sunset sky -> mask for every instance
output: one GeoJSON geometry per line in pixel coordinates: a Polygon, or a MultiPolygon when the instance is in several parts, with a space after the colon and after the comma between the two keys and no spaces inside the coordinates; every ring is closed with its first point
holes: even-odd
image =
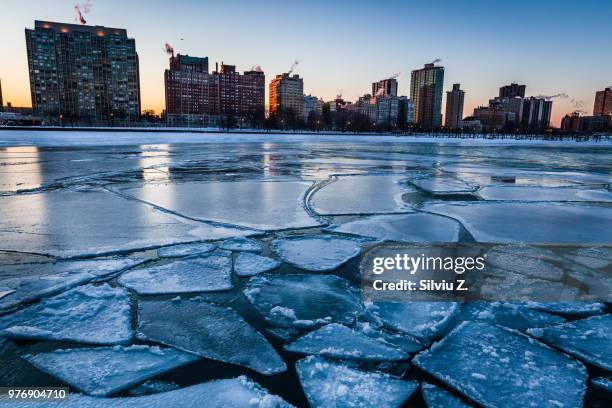
{"type": "MultiPolygon", "coordinates": [[[[445,91],[458,81],[466,92],[464,116],[470,115],[473,108],[496,95],[500,86],[513,82],[526,83],[528,95],[568,94],[569,98],[553,100],[553,124],[558,126],[561,116],[575,109],[570,97],[583,103],[581,109],[591,114],[595,91],[612,85],[612,0],[594,0],[582,3],[571,1],[436,1],[249,1],[137,1],[93,0],[91,11],[85,15],[88,24],[124,28],[135,39],[140,62],[142,109],[164,109],[163,72],[169,62],[162,45],[168,41],[179,53],[209,57],[211,68],[218,61],[236,65],[240,72],[260,64],[266,73],[267,83],[276,74],[286,71],[295,59],[300,60],[296,72],[304,77],[305,92],[330,100],[342,89],[344,98],[352,101],[370,91],[372,82],[399,72],[399,93],[409,95],[410,72],[439,57],[445,69],[445,91]]],[[[0,0],[0,76],[5,103],[30,106],[30,98],[24,28],[33,27],[35,19],[74,23],[74,0],[0,0]]]]}

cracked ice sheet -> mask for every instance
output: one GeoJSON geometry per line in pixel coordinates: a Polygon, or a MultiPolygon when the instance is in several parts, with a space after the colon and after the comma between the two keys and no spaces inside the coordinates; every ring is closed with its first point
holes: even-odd
{"type": "Polygon", "coordinates": [[[130,298],[127,290],[123,288],[113,288],[107,284],[96,286],[90,284],[83,286],[77,287],[55,296],[43,299],[38,303],[8,315],[0,316],[0,336],[18,339],[78,342],[96,344],[123,344],[128,342],[133,336],[130,313],[130,298]]]}
{"type": "Polygon", "coordinates": [[[610,237],[609,227],[612,223],[612,209],[604,206],[599,206],[563,203],[522,203],[500,202],[482,202],[462,203],[455,202],[451,203],[438,203],[425,205],[425,210],[451,217],[462,223],[478,242],[512,243],[517,242],[548,243],[609,243],[610,237]]]}
{"type": "Polygon", "coordinates": [[[421,388],[422,394],[428,408],[469,408],[471,406],[449,392],[435,385],[427,383],[422,383],[421,388]]]}
{"type": "Polygon", "coordinates": [[[348,281],[333,275],[275,275],[267,274],[252,277],[243,292],[249,301],[264,317],[268,321],[278,326],[287,327],[299,327],[310,328],[333,322],[351,324],[363,310],[356,289],[352,288],[348,281]]]}
{"type": "Polygon", "coordinates": [[[122,198],[112,193],[97,191],[86,192],[64,191],[56,191],[43,193],[0,197],[0,207],[3,215],[0,219],[0,249],[47,254],[62,257],[69,257],[113,253],[198,240],[211,240],[252,234],[252,231],[210,225],[184,219],[160,212],[142,203],[122,198]]]}
{"type": "Polygon", "coordinates": [[[0,311],[4,311],[15,307],[23,303],[30,302],[53,295],[78,285],[102,278],[106,278],[128,268],[132,267],[144,261],[140,258],[132,259],[111,259],[57,262],[2,265],[0,273],[0,286],[9,288],[13,291],[0,297],[0,311]]]}
{"type": "Polygon", "coordinates": [[[476,191],[478,188],[458,179],[450,176],[433,176],[431,177],[421,177],[409,179],[408,181],[420,189],[432,195],[443,195],[466,194],[470,194],[476,191]]]}
{"type": "Polygon", "coordinates": [[[246,367],[265,375],[277,374],[286,370],[286,365],[266,338],[253,328],[234,311],[230,309],[195,300],[162,301],[152,300],[141,300],[139,304],[138,317],[138,337],[163,344],[210,359],[246,367]]]}
{"type": "Polygon", "coordinates": [[[459,304],[454,302],[376,302],[367,305],[367,311],[370,319],[388,328],[405,333],[427,343],[440,334],[445,327],[450,324],[453,317],[459,310],[459,304]]]}
{"type": "Polygon", "coordinates": [[[37,401],[16,401],[10,400],[6,397],[0,397],[0,407],[13,408],[140,408],[144,407],[151,408],[165,408],[179,406],[183,408],[201,408],[204,400],[206,408],[225,408],[229,407],[242,408],[289,408],[294,407],[281,398],[272,394],[245,376],[230,379],[216,380],[162,393],[136,397],[112,398],[104,398],[94,397],[77,394],[72,394],[65,400],[51,402],[37,401]]]}
{"type": "Polygon", "coordinates": [[[546,312],[564,315],[581,316],[589,316],[603,313],[606,307],[604,303],[594,302],[596,303],[578,302],[526,302],[527,307],[546,312]]]}
{"type": "Polygon", "coordinates": [[[213,244],[209,243],[190,243],[184,244],[174,245],[166,247],[160,248],[157,250],[157,255],[162,258],[173,258],[204,254],[212,251],[217,247],[213,244]]]}
{"type": "Polygon", "coordinates": [[[528,330],[528,333],[542,341],[547,343],[570,354],[583,361],[608,371],[612,371],[612,329],[612,315],[607,314],[569,322],[553,326],[528,330]]]}
{"type": "Polygon", "coordinates": [[[365,175],[363,176],[353,176],[341,177],[316,191],[310,199],[310,205],[315,212],[322,215],[361,214],[412,212],[411,207],[402,200],[402,195],[415,190],[407,186],[403,186],[399,183],[406,176],[390,175],[365,175]]]}
{"type": "Polygon", "coordinates": [[[326,230],[336,232],[357,235],[372,238],[383,241],[414,242],[458,242],[460,226],[456,221],[448,218],[430,214],[422,213],[413,213],[415,214],[395,215],[379,215],[365,218],[326,228],[326,230]]]}
{"type": "Polygon", "coordinates": [[[169,263],[128,271],[119,277],[118,283],[137,292],[142,295],[167,294],[217,291],[230,290],[233,286],[231,279],[232,265],[232,260],[229,253],[216,252],[211,254],[173,261],[169,263]]]}
{"type": "Polygon", "coordinates": [[[612,193],[606,190],[586,189],[555,187],[536,187],[514,186],[492,186],[483,188],[478,192],[481,197],[487,200],[520,201],[583,201],[606,202],[612,201],[612,193]]]}
{"type": "Polygon", "coordinates": [[[466,304],[461,307],[461,311],[456,317],[456,321],[476,321],[496,324],[517,330],[524,331],[530,328],[541,327],[561,323],[566,320],[557,316],[531,309],[521,304],[515,303],[493,302],[484,302],[480,301],[466,304]]]}
{"type": "Polygon", "coordinates": [[[290,352],[313,355],[319,355],[324,357],[353,360],[380,361],[393,361],[404,360],[408,358],[408,354],[383,341],[379,341],[339,324],[333,323],[322,327],[301,337],[294,342],[286,345],[285,350],[290,352]]]}
{"type": "Polygon", "coordinates": [[[237,275],[241,277],[250,277],[261,273],[268,272],[281,266],[281,262],[271,258],[246,252],[242,252],[237,255],[234,265],[234,269],[237,275]]]}
{"type": "Polygon", "coordinates": [[[239,251],[259,253],[262,252],[263,248],[261,244],[257,240],[249,238],[243,237],[237,237],[224,240],[219,246],[222,249],[233,251],[239,251]]]}
{"type": "Polygon", "coordinates": [[[97,396],[107,396],[124,390],[140,382],[148,379],[199,359],[196,355],[182,352],[169,348],[161,348],[156,346],[135,345],[127,347],[120,346],[97,348],[86,348],[58,350],[51,352],[23,356],[24,359],[39,369],[65,382],[87,394],[97,396]]]}
{"type": "Polygon", "coordinates": [[[486,407],[495,407],[522,408],[526,406],[575,407],[582,406],[586,388],[587,373],[585,367],[580,363],[518,332],[484,323],[465,322],[429,349],[418,354],[412,361],[415,365],[471,399],[486,407]]]}
{"type": "Polygon", "coordinates": [[[316,408],[334,407],[338,408],[363,407],[392,408],[401,406],[418,388],[418,383],[414,381],[407,381],[398,379],[386,374],[374,372],[367,372],[355,369],[314,356],[310,356],[296,362],[296,369],[305,394],[311,407],[316,408]]]}
{"type": "Polygon", "coordinates": [[[300,181],[237,181],[233,182],[190,182],[175,184],[148,184],[138,188],[127,189],[123,192],[139,199],[193,219],[206,220],[232,224],[262,230],[275,230],[310,227],[322,225],[305,212],[303,199],[311,183],[300,181]]]}
{"type": "Polygon", "coordinates": [[[282,260],[298,268],[309,271],[322,272],[335,270],[353,258],[359,255],[361,248],[360,242],[352,238],[346,238],[324,235],[326,236],[309,236],[285,239],[274,240],[272,243],[272,248],[282,260]]]}

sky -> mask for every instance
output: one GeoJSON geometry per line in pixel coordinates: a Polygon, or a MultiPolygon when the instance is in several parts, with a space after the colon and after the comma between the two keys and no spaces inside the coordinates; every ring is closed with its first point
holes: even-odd
{"type": "MultiPolygon", "coordinates": [[[[498,95],[498,87],[514,82],[527,85],[527,95],[551,95],[562,93],[569,95],[566,99],[555,98],[553,105],[553,124],[558,126],[562,116],[578,108],[592,114],[595,91],[612,85],[612,1],[516,0],[503,2],[474,0],[328,1],[315,0],[299,1],[91,0],[91,11],[84,16],[89,24],[127,29],[129,37],[135,38],[140,64],[142,109],[154,109],[158,114],[164,107],[163,71],[168,67],[168,57],[162,49],[166,41],[179,53],[209,57],[210,68],[216,62],[236,65],[240,72],[261,64],[268,83],[276,74],[286,72],[296,58],[300,62],[295,72],[304,78],[304,92],[330,100],[340,91],[346,100],[354,101],[360,96],[371,91],[371,83],[398,73],[399,94],[409,95],[410,72],[438,58],[445,69],[444,90],[450,90],[458,82],[466,93],[464,115],[469,117],[474,107],[488,103],[488,99],[498,95]]],[[[5,104],[8,100],[15,106],[31,106],[24,29],[34,27],[34,19],[74,23],[74,0],[0,0],[0,76],[5,104]]]]}

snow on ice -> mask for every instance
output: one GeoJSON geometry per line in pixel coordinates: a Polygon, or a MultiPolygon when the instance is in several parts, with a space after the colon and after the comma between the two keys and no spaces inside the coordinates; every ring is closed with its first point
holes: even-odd
{"type": "Polygon", "coordinates": [[[315,355],[332,358],[355,360],[380,361],[393,361],[404,360],[408,358],[408,354],[387,343],[374,339],[345,326],[336,323],[332,323],[309,333],[298,339],[294,342],[286,345],[285,350],[296,353],[315,355]]]}
{"type": "Polygon", "coordinates": [[[11,314],[0,316],[0,336],[18,339],[78,342],[96,344],[123,344],[129,342],[133,335],[130,313],[130,301],[128,291],[123,288],[114,288],[106,284],[100,286],[88,285],[77,287],[52,297],[44,298],[40,302],[11,314]]]}
{"type": "Polygon", "coordinates": [[[431,347],[415,356],[412,361],[415,365],[472,400],[486,407],[495,407],[558,406],[577,407],[582,406],[586,388],[587,373],[585,367],[580,363],[519,332],[485,323],[464,322],[448,335],[431,347]]]}
{"type": "Polygon", "coordinates": [[[107,396],[124,390],[142,381],[199,359],[198,356],[168,348],[162,348],[155,346],[134,345],[126,347],[119,346],[96,348],[65,349],[56,351],[23,356],[23,358],[36,367],[54,376],[87,394],[97,396],[107,396]]]}
{"type": "Polygon", "coordinates": [[[230,290],[233,286],[231,279],[232,261],[230,254],[216,252],[208,255],[176,260],[169,263],[133,270],[125,273],[117,280],[120,284],[133,290],[142,295],[200,292],[230,290]]]}
{"type": "Polygon", "coordinates": [[[263,249],[260,243],[256,240],[250,238],[242,237],[237,237],[224,240],[219,246],[222,249],[233,251],[239,251],[259,253],[262,252],[263,249]]]}
{"type": "Polygon", "coordinates": [[[212,251],[217,247],[213,244],[209,243],[199,243],[191,243],[175,245],[165,247],[157,249],[157,255],[162,258],[173,258],[197,255],[205,254],[212,251]]]}
{"type": "Polygon", "coordinates": [[[258,274],[268,272],[281,266],[281,262],[271,258],[246,252],[241,252],[236,257],[234,265],[234,269],[237,275],[241,277],[250,277],[258,274]]]}
{"type": "Polygon", "coordinates": [[[277,326],[310,328],[334,322],[346,324],[352,323],[363,310],[357,293],[346,280],[332,275],[271,275],[267,274],[256,276],[250,279],[244,293],[251,304],[270,322],[277,326]]]}

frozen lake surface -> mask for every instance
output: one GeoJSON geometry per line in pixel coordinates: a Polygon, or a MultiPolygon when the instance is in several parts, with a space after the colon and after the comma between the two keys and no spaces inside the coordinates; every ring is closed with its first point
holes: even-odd
{"type": "Polygon", "coordinates": [[[85,393],[66,406],[163,406],[207,399],[211,406],[396,406],[466,405],[511,406],[536,401],[541,406],[604,406],[601,386],[610,375],[610,304],[603,302],[470,303],[361,303],[359,261],[368,247],[387,240],[414,243],[449,242],[498,244],[525,243],[517,253],[500,246],[491,252],[491,263],[510,291],[518,281],[547,286],[571,283],[573,290],[600,295],[612,289],[612,143],[436,139],[385,136],[0,131],[0,386],[73,386],[70,391],[85,393]],[[548,253],[529,244],[594,244],[600,247],[548,253]]]}

